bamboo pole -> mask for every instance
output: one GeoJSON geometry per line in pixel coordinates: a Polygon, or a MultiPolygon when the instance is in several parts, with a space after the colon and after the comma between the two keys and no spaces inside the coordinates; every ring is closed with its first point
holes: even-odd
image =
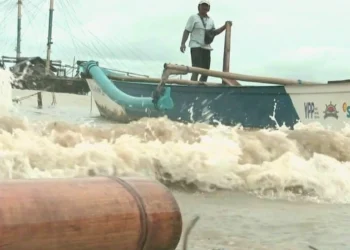
{"type": "MultiPolygon", "coordinates": [[[[230,61],[231,43],[231,31],[232,23],[230,22],[226,22],[225,27],[226,25],[225,34],[224,50],[223,59],[223,72],[229,72],[230,70],[230,61]]],[[[241,85],[235,80],[230,80],[223,78],[222,81],[223,84],[232,86],[237,85],[241,85]]]]}
{"type": "Polygon", "coordinates": [[[172,64],[164,64],[164,67],[162,79],[166,80],[169,75],[176,74],[183,74],[192,73],[205,74],[209,76],[228,79],[231,80],[237,80],[250,82],[267,83],[273,84],[290,85],[294,85],[301,84],[305,85],[310,84],[325,84],[325,83],[305,81],[288,79],[268,77],[257,76],[238,74],[237,73],[223,72],[194,67],[172,64]]]}
{"type": "MultiPolygon", "coordinates": [[[[147,77],[149,78],[141,77],[140,77],[120,76],[108,76],[109,79],[114,80],[120,81],[137,82],[154,83],[158,83],[162,81],[162,79],[160,78],[155,78],[147,77]]],[[[219,86],[222,84],[218,83],[210,83],[204,82],[206,83],[201,82],[188,80],[178,79],[168,79],[164,82],[169,84],[188,85],[198,85],[215,86],[219,86]]]]}
{"type": "Polygon", "coordinates": [[[225,31],[225,39],[224,46],[223,63],[223,72],[229,72],[230,68],[230,58],[231,40],[231,24],[230,22],[226,22],[225,25],[226,26],[225,31]]]}

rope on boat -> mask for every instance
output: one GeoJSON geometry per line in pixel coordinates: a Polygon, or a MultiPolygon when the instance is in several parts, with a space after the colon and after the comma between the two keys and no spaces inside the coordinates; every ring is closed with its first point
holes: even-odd
{"type": "Polygon", "coordinates": [[[192,230],[199,219],[200,218],[197,214],[197,216],[191,220],[189,224],[184,233],[183,250],[187,250],[187,248],[188,238],[191,231],[192,230]]]}
{"type": "Polygon", "coordinates": [[[42,92],[40,91],[29,95],[18,98],[16,98],[12,99],[12,101],[17,103],[23,100],[30,98],[30,97],[38,95],[38,93],[42,92]]]}
{"type": "MultiPolygon", "coordinates": [[[[183,250],[188,250],[187,246],[188,242],[188,238],[191,231],[200,218],[200,216],[196,215],[198,216],[196,216],[191,220],[184,233],[183,250]]],[[[309,244],[309,249],[313,250],[317,250],[319,249],[314,247],[310,245],[309,244]]]]}
{"type": "MultiPolygon", "coordinates": [[[[42,106],[41,92],[46,91],[52,87],[50,85],[42,90],[32,94],[25,96],[23,96],[19,98],[13,98],[12,101],[18,103],[33,96],[37,96],[38,98],[38,106],[40,106],[39,102],[40,102],[42,106]]],[[[51,92],[52,94],[52,99],[51,106],[53,106],[57,104],[55,93],[56,92],[51,92]]]]}

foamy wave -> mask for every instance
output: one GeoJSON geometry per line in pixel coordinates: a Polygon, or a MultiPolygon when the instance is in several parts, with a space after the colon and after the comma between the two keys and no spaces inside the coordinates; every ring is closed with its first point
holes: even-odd
{"type": "Polygon", "coordinates": [[[254,193],[261,197],[294,199],[300,197],[319,202],[350,203],[350,168],[349,157],[350,140],[346,131],[332,132],[323,129],[311,130],[304,126],[294,131],[266,130],[250,131],[222,126],[211,126],[203,124],[192,124],[188,125],[172,122],[166,119],[146,119],[126,125],[117,125],[106,128],[95,128],[87,126],[80,126],[57,122],[44,125],[23,123],[15,118],[1,118],[2,130],[0,135],[1,163],[0,179],[16,178],[69,177],[99,175],[142,175],[159,180],[170,186],[176,185],[207,192],[223,189],[228,190],[236,190],[254,193]]]}
{"type": "Polygon", "coordinates": [[[14,77],[12,73],[8,70],[5,70],[1,68],[0,69],[0,115],[6,115],[9,110],[12,106],[12,91],[11,82],[13,82],[15,78],[14,77]]]}
{"type": "MultiPolygon", "coordinates": [[[[158,119],[144,119],[128,124],[118,124],[105,127],[80,126],[62,122],[52,122],[32,123],[27,120],[8,116],[7,110],[12,107],[12,91],[10,83],[14,78],[10,72],[0,69],[0,102],[2,112],[0,116],[0,179],[73,177],[99,175],[119,176],[132,175],[141,175],[160,180],[168,186],[210,192],[221,190],[244,191],[266,198],[305,199],[316,202],[350,203],[350,126],[336,132],[327,130],[317,123],[305,125],[299,123],[292,132],[284,126],[277,126],[278,130],[265,130],[247,131],[240,127],[212,126],[205,124],[184,124],[170,121],[164,118],[158,119]]],[[[33,106],[34,100],[29,100],[26,105],[33,106]]],[[[81,106],[87,105],[83,99],[81,106]]],[[[78,103],[75,98],[72,103],[78,103]]]]}

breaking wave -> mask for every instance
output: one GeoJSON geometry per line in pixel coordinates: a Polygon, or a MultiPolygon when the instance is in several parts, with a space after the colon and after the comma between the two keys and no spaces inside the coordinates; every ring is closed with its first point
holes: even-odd
{"type": "MultiPolygon", "coordinates": [[[[247,192],[264,198],[303,199],[316,202],[350,203],[350,129],[346,128],[337,132],[326,130],[317,124],[299,125],[292,131],[282,127],[275,130],[246,130],[240,127],[212,126],[204,124],[184,124],[173,122],[165,118],[153,119],[144,119],[128,124],[110,124],[102,126],[90,125],[81,125],[60,121],[53,121],[36,122],[2,113],[0,120],[0,179],[37,178],[51,178],[108,175],[126,176],[131,175],[141,175],[156,179],[170,187],[187,191],[217,192],[222,190],[247,192]]],[[[1,105],[7,109],[12,105],[11,87],[8,72],[1,70],[0,83],[1,105]]]]}

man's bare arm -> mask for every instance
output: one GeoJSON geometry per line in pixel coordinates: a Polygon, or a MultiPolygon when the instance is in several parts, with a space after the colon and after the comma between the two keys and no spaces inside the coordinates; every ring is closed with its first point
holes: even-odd
{"type": "Polygon", "coordinates": [[[224,25],[219,28],[215,30],[215,34],[218,35],[222,33],[226,28],[226,24],[229,23],[227,24],[232,25],[232,22],[231,21],[227,21],[224,25]]]}
{"type": "Polygon", "coordinates": [[[187,40],[189,35],[189,31],[185,30],[184,30],[182,38],[181,45],[184,45],[185,44],[187,40]]]}
{"type": "Polygon", "coordinates": [[[180,49],[181,52],[184,53],[186,49],[186,45],[185,44],[187,40],[189,35],[189,31],[188,31],[185,29],[183,33],[181,44],[180,49]]]}
{"type": "Polygon", "coordinates": [[[226,24],[224,25],[219,28],[215,30],[215,34],[218,35],[222,33],[226,28],[226,24]]]}

